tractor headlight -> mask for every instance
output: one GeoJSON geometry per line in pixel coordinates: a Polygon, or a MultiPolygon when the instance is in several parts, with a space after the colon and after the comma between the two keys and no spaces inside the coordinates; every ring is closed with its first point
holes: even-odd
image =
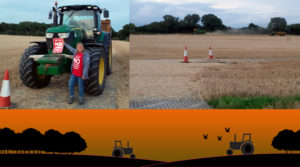
{"type": "Polygon", "coordinates": [[[58,36],[61,38],[68,38],[69,37],[69,33],[58,33],[58,36]]]}
{"type": "Polygon", "coordinates": [[[53,33],[46,33],[46,38],[53,38],[53,33]]]}

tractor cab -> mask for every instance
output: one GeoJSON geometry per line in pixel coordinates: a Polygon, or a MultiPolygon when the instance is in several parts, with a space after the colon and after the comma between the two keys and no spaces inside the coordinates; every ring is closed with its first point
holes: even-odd
{"type": "MultiPolygon", "coordinates": [[[[243,134],[242,142],[249,141],[251,141],[251,137],[252,135],[248,133],[244,133],[246,134],[243,134]]],[[[236,138],[236,135],[235,136],[236,138]]]]}
{"type": "MultiPolygon", "coordinates": [[[[84,43],[101,43],[103,40],[104,34],[102,34],[101,23],[101,15],[104,11],[104,18],[109,18],[109,11],[105,9],[101,9],[101,8],[95,5],[78,5],[64,6],[58,7],[56,3],[51,12],[50,10],[49,16],[49,20],[53,18],[53,23],[54,27],[47,29],[46,34],[47,42],[49,51],[53,50],[52,41],[53,38],[63,38],[65,42],[73,46],[80,41],[84,43]]],[[[108,31],[110,34],[110,30],[105,30],[108,31]]]]}

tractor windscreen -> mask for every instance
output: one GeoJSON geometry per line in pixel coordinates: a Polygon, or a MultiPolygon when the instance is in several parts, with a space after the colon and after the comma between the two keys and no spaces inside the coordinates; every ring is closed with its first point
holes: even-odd
{"type": "Polygon", "coordinates": [[[65,11],[63,14],[63,19],[62,24],[65,25],[82,28],[85,32],[88,38],[92,38],[93,37],[94,19],[94,11],[90,10],[72,10],[68,11],[65,11]]]}

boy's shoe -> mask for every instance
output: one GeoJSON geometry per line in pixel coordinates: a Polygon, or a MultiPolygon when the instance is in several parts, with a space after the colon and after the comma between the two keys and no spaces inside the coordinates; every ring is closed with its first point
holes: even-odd
{"type": "Polygon", "coordinates": [[[69,104],[73,104],[75,100],[74,97],[70,97],[68,103],[69,104]]]}
{"type": "Polygon", "coordinates": [[[84,104],[84,99],[83,98],[79,98],[78,101],[79,104],[82,105],[84,104]]]}

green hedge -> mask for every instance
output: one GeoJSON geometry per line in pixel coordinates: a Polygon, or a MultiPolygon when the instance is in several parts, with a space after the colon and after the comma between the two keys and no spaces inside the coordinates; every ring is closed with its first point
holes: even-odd
{"type": "Polygon", "coordinates": [[[263,109],[267,108],[276,109],[287,109],[294,108],[296,102],[300,102],[300,96],[284,97],[249,97],[251,98],[233,97],[225,96],[218,99],[214,99],[209,101],[208,104],[217,109],[263,109]]]}

